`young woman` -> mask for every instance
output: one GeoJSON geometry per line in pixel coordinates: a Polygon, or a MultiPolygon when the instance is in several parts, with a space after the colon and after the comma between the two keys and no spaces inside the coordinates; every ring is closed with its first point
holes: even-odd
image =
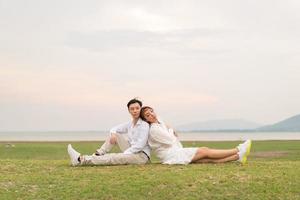
{"type": "Polygon", "coordinates": [[[249,156],[251,145],[251,140],[248,140],[245,142],[232,149],[212,149],[205,147],[200,147],[184,148],[178,139],[173,130],[166,126],[162,121],[158,119],[157,115],[151,107],[146,106],[141,108],[140,116],[143,120],[147,121],[150,125],[150,129],[148,141],[149,144],[163,164],[178,164],[201,163],[223,163],[231,161],[238,161],[245,165],[247,159],[248,154],[249,156]]]}

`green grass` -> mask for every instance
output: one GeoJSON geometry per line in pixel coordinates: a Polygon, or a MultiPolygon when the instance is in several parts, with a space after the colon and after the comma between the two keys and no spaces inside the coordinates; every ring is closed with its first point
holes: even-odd
{"type": "MultiPolygon", "coordinates": [[[[170,166],[158,164],[156,158],[152,156],[152,164],[140,166],[133,165],[115,166],[98,166],[70,167],[66,147],[67,143],[13,143],[15,147],[6,147],[6,143],[0,143],[0,199],[100,199],[207,199],[300,199],[300,141],[254,141],[248,164],[244,166],[234,162],[223,164],[193,164],[185,166],[178,165],[170,166]]],[[[239,142],[186,142],[183,146],[206,146],[214,148],[230,148],[236,146],[239,142]]],[[[73,147],[85,154],[93,153],[100,144],[95,142],[73,142],[73,147]]],[[[113,151],[119,151],[116,147],[113,151]]]]}

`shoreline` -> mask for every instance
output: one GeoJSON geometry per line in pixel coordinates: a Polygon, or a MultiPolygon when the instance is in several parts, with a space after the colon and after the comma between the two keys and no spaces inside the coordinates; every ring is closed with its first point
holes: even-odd
{"type": "MultiPolygon", "coordinates": [[[[0,141],[0,144],[15,143],[91,143],[104,142],[104,140],[98,140],[100,141],[92,140],[79,140],[81,141],[76,140],[56,141],[34,140],[26,141],[22,141],[18,140],[20,141],[0,141]]],[[[182,142],[237,142],[242,141],[244,140],[179,140],[182,142]]],[[[300,139],[275,139],[257,140],[256,139],[251,141],[300,141],[300,139]]]]}
{"type": "MultiPolygon", "coordinates": [[[[178,137],[180,141],[243,141],[247,139],[263,141],[270,140],[300,140],[300,132],[244,132],[222,133],[200,132],[202,133],[194,132],[190,132],[188,133],[180,133],[178,137]]],[[[0,142],[34,142],[32,141],[41,142],[55,142],[78,141],[87,142],[100,141],[104,141],[108,137],[109,133],[85,132],[70,132],[66,133],[62,132],[52,133],[48,132],[34,133],[23,133],[25,132],[17,133],[0,133],[0,142]]]]}

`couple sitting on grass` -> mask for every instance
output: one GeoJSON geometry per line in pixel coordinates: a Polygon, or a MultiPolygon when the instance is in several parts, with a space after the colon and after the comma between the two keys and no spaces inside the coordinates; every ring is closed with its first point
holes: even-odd
{"type": "Polygon", "coordinates": [[[234,148],[230,149],[213,149],[205,147],[199,147],[183,148],[183,147],[174,131],[162,121],[158,118],[153,108],[146,106],[142,108],[142,102],[137,99],[133,99],[128,102],[127,107],[129,112],[132,117],[132,121],[117,126],[111,129],[109,136],[101,147],[92,155],[82,155],[78,152],[69,144],[67,149],[73,166],[82,165],[114,165],[137,164],[145,164],[150,162],[150,151],[153,150],[162,164],[179,164],[202,163],[223,163],[231,161],[237,161],[243,164],[245,164],[251,148],[251,140],[248,140],[234,148]],[[117,144],[122,152],[123,153],[109,153],[112,147],[117,144]]]}

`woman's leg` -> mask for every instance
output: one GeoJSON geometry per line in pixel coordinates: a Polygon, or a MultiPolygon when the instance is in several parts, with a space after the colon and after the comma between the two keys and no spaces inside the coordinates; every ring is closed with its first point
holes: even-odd
{"type": "Polygon", "coordinates": [[[198,160],[197,160],[194,162],[192,163],[223,163],[227,162],[234,161],[238,160],[239,157],[238,154],[235,154],[224,158],[218,159],[206,158],[198,160]]]}
{"type": "Polygon", "coordinates": [[[228,157],[234,155],[238,153],[238,149],[237,148],[225,150],[223,148],[222,150],[218,149],[212,149],[205,147],[201,147],[200,149],[199,147],[195,155],[192,160],[192,162],[194,162],[201,159],[205,158],[220,159],[228,157]]]}

